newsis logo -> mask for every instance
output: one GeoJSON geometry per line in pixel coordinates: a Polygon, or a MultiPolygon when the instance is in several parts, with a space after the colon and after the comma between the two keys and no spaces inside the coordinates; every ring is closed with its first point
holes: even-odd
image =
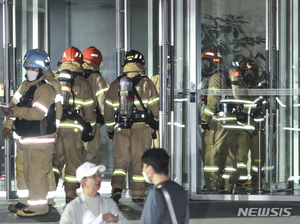
{"type": "Polygon", "coordinates": [[[252,217],[264,217],[268,216],[273,217],[278,217],[291,216],[292,208],[239,208],[238,211],[237,216],[252,217]]]}

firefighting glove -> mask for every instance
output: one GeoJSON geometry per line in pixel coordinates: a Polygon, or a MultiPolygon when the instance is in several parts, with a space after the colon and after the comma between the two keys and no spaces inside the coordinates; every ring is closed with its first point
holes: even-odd
{"type": "Polygon", "coordinates": [[[92,131],[92,127],[90,123],[88,122],[84,122],[83,124],[82,139],[85,142],[89,142],[93,140],[95,138],[93,137],[95,136],[91,135],[92,131]]]}
{"type": "Polygon", "coordinates": [[[145,123],[149,125],[152,129],[157,130],[159,130],[159,122],[155,119],[153,114],[151,110],[149,114],[148,112],[145,117],[145,123]]]}
{"type": "Polygon", "coordinates": [[[96,107],[95,110],[97,117],[96,116],[96,121],[97,123],[102,125],[105,124],[104,119],[104,117],[101,113],[99,107],[96,107]]]}
{"type": "Polygon", "coordinates": [[[210,130],[208,123],[204,122],[206,121],[201,121],[201,125],[204,130],[207,129],[205,130],[210,130]]]}
{"type": "Polygon", "coordinates": [[[153,133],[152,131],[152,135],[151,133],[152,136],[152,139],[157,139],[157,135],[155,130],[153,133]]]}
{"type": "Polygon", "coordinates": [[[110,132],[108,132],[107,139],[109,139],[113,140],[114,135],[114,131],[110,132]]]}

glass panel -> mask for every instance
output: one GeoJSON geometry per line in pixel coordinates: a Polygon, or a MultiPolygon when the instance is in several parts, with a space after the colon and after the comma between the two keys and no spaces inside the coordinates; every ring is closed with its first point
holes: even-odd
{"type": "MultiPolygon", "coordinates": [[[[100,71],[107,84],[109,84],[117,77],[116,66],[116,14],[115,1],[97,1],[91,0],[87,1],[75,0],[70,0],[66,6],[68,18],[66,22],[67,36],[67,44],[63,50],[60,46],[53,46],[53,43],[50,43],[53,52],[59,52],[58,56],[55,60],[61,61],[61,57],[65,49],[71,46],[75,46],[83,52],[88,46],[94,46],[101,51],[103,60],[100,66],[100,71]]],[[[110,182],[113,169],[113,146],[112,141],[107,139],[107,130],[105,125],[103,125],[100,130],[101,134],[100,163],[106,166],[105,176],[103,181],[107,183],[103,185],[107,188],[105,193],[110,193],[110,182]]],[[[124,13],[121,13],[121,17],[123,17],[124,13]]],[[[63,29],[63,26],[58,29],[63,29]]],[[[50,8],[56,5],[50,6],[50,8]]]]}
{"type": "MultiPolygon", "coordinates": [[[[0,137],[0,147],[1,145],[0,152],[0,191],[6,190],[5,189],[5,185],[4,181],[5,175],[5,164],[4,166],[5,161],[5,157],[4,140],[2,134],[0,137]]],[[[1,102],[4,102],[4,57],[3,59],[4,52],[4,48],[2,48],[0,55],[0,98],[1,102]]],[[[1,33],[0,38],[0,42],[3,43],[3,7],[4,7],[2,2],[0,5],[0,19],[1,17],[0,27],[1,33]]],[[[2,121],[0,125],[0,130],[3,130],[3,126],[2,121]]],[[[4,117],[1,111],[1,121],[2,119],[3,121],[4,117]]]]}
{"type": "MultiPolygon", "coordinates": [[[[0,73],[1,83],[7,83],[10,96],[13,96],[14,92],[25,79],[25,71],[23,68],[23,58],[26,52],[33,47],[38,48],[44,48],[45,37],[44,35],[45,31],[44,27],[45,17],[45,0],[29,0],[27,1],[16,1],[12,4],[8,4],[7,11],[7,27],[5,27],[5,33],[6,41],[2,40],[3,35],[0,35],[1,41],[4,42],[4,51],[7,51],[6,60],[7,60],[6,67],[7,65],[8,80],[4,80],[3,75],[3,66],[1,66],[0,73]],[[12,18],[14,14],[16,18],[12,18]],[[14,9],[16,13],[13,13],[14,9]],[[34,40],[39,40],[35,42],[34,40]]],[[[14,161],[15,151],[14,141],[11,135],[8,147],[9,149],[9,171],[10,191],[16,191],[15,184],[15,165],[14,161]]],[[[4,153],[3,135],[0,136],[1,147],[1,154],[4,153]]],[[[0,170],[0,175],[4,172],[4,161],[0,160],[1,167],[0,170]]],[[[2,92],[0,89],[0,97],[2,102],[4,101],[2,92]]],[[[3,190],[4,184],[1,182],[0,186],[0,190],[3,190]]],[[[3,58],[1,53],[0,60],[2,64],[4,64],[3,58]]],[[[1,122],[1,130],[3,130],[3,125],[1,122]]],[[[3,17],[2,14],[3,11],[1,9],[1,18],[3,17]]],[[[13,198],[13,195],[9,195],[9,198],[13,198]]],[[[4,179],[0,176],[0,181],[4,179]]],[[[5,157],[0,155],[3,160],[5,157]]],[[[2,32],[4,29],[2,26],[2,32]]]]}
{"type": "Polygon", "coordinates": [[[266,74],[265,69],[266,65],[265,46],[266,2],[257,0],[249,2],[241,1],[235,1],[201,0],[201,30],[202,72],[201,89],[202,94],[201,116],[202,123],[201,134],[202,140],[201,155],[198,159],[198,166],[203,177],[197,180],[197,194],[204,194],[255,194],[269,192],[269,183],[266,179],[265,152],[265,138],[266,128],[265,121],[255,122],[256,118],[263,118],[266,113],[266,107],[263,103],[267,100],[268,96],[259,97],[262,92],[259,88],[266,88],[266,74]],[[259,178],[259,166],[263,167],[259,178]]]}
{"type": "MultiPolygon", "coordinates": [[[[277,111],[273,115],[276,126],[273,137],[273,148],[272,153],[270,156],[275,168],[270,174],[270,181],[272,184],[270,189],[274,194],[283,195],[299,195],[299,91],[299,86],[298,82],[299,78],[299,26],[298,22],[292,22],[299,20],[299,2],[295,1],[283,2],[279,1],[278,26],[278,51],[278,69],[274,74],[273,78],[275,85],[275,87],[279,89],[279,95],[271,97],[274,103],[273,111],[277,111]]],[[[270,74],[270,81],[272,77],[270,74]]]]}
{"type": "MultiPolygon", "coordinates": [[[[3,35],[3,47],[4,45],[3,51],[4,55],[3,66],[4,70],[3,70],[4,92],[4,97],[3,101],[7,102],[10,100],[9,97],[11,93],[13,83],[14,65],[13,60],[8,60],[13,57],[13,31],[12,27],[13,5],[11,4],[4,4],[2,14],[3,12],[3,25],[2,29],[3,35]]],[[[14,161],[13,157],[14,153],[14,142],[8,140],[4,142],[5,158],[5,173],[5,190],[10,191],[10,193],[7,198],[13,198],[16,196],[11,192],[16,190],[15,185],[14,177],[15,179],[14,170],[14,161]]],[[[1,138],[3,141],[3,134],[1,138]]],[[[4,117],[4,120],[8,118],[4,117]]]]}
{"type": "Polygon", "coordinates": [[[148,18],[147,1],[131,0],[128,3],[128,20],[127,27],[128,47],[128,51],[131,49],[135,49],[139,51],[144,55],[147,64],[148,59],[147,61],[148,44],[147,46],[148,40],[148,18]]]}
{"type": "MultiPolygon", "coordinates": [[[[103,60],[100,66],[100,71],[106,82],[111,83],[116,77],[116,53],[115,49],[116,43],[115,39],[116,35],[115,1],[90,1],[72,0],[68,3],[67,10],[68,15],[67,26],[67,38],[68,42],[65,49],[58,48],[54,48],[52,52],[60,52],[59,57],[52,60],[62,61],[60,60],[64,50],[70,46],[74,46],[82,51],[90,46],[94,46],[101,51],[103,60]]],[[[59,28],[63,30],[63,27],[59,28]]]]}
{"type": "MultiPolygon", "coordinates": [[[[188,4],[184,1],[177,1],[175,5],[175,10],[174,14],[175,20],[175,31],[174,40],[175,56],[173,60],[175,60],[175,64],[174,69],[175,70],[174,77],[175,78],[174,85],[175,90],[174,119],[174,144],[175,164],[174,179],[178,183],[183,185],[187,190],[188,186],[188,178],[189,160],[188,156],[189,146],[189,120],[190,122],[189,113],[189,103],[190,87],[189,66],[187,58],[188,56],[188,17],[187,9],[188,4]]],[[[169,120],[170,123],[170,117],[169,120]]]]}

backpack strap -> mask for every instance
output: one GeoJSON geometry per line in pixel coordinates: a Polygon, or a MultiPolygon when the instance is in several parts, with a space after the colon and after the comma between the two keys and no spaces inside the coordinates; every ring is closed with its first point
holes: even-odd
{"type": "Polygon", "coordinates": [[[90,69],[85,69],[83,75],[87,80],[92,73],[97,73],[101,75],[99,71],[95,71],[90,69]]]}
{"type": "Polygon", "coordinates": [[[161,187],[160,189],[161,189],[167,204],[171,219],[173,224],[178,224],[176,216],[174,210],[172,203],[171,198],[168,192],[165,188],[161,187]]]}

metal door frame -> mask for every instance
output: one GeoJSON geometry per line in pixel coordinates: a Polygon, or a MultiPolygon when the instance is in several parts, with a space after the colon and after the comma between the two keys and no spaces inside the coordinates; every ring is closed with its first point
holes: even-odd
{"type": "MultiPolygon", "coordinates": [[[[266,66],[268,75],[269,87],[270,89],[274,84],[274,77],[277,77],[278,72],[279,36],[280,29],[279,24],[279,0],[266,0],[266,55],[267,61],[266,66]]],[[[192,200],[220,200],[243,201],[300,201],[300,197],[296,195],[281,196],[275,195],[217,195],[197,194],[197,169],[199,169],[198,165],[202,163],[197,163],[198,154],[197,149],[193,144],[190,150],[191,150],[191,169],[190,196],[192,200]]],[[[277,108],[276,110],[277,118],[279,113],[278,108],[270,96],[270,102],[271,102],[267,111],[267,120],[266,139],[272,138],[273,132],[273,128],[272,126],[274,117],[271,112],[273,108],[277,108]]],[[[273,184],[272,173],[277,171],[270,171],[270,173],[266,175],[270,185],[270,190],[272,191],[276,184],[279,184],[278,173],[276,175],[276,182],[273,184]]],[[[267,150],[267,157],[266,166],[272,166],[273,154],[272,150],[267,150]]],[[[266,149],[271,149],[274,147],[272,141],[266,141],[266,149]]],[[[298,7],[293,7],[294,14],[293,20],[298,18],[298,7]]],[[[299,171],[299,160],[296,161],[297,166],[293,168],[295,173],[298,175],[299,171]]],[[[275,161],[279,161],[278,146],[274,146],[276,147],[275,161]]],[[[298,152],[294,152],[294,159],[298,159],[298,152]]],[[[298,39],[298,35],[294,33],[294,38],[298,39]]],[[[190,27],[190,29],[196,29],[195,25],[194,27],[190,27]]],[[[296,60],[296,54],[292,57],[296,60]]],[[[191,112],[191,116],[196,114],[191,112]]],[[[299,145],[298,140],[295,144],[299,145]]],[[[298,26],[297,23],[292,26],[298,26]]],[[[294,3],[299,4],[295,0],[294,3]]],[[[191,11],[191,14],[196,12],[191,11]]],[[[296,64],[298,67],[298,60],[296,64]]],[[[294,88],[298,89],[298,86],[294,88]]],[[[191,127],[191,133],[193,130],[191,127]]],[[[198,19],[197,21],[202,21],[198,19]]]]}

